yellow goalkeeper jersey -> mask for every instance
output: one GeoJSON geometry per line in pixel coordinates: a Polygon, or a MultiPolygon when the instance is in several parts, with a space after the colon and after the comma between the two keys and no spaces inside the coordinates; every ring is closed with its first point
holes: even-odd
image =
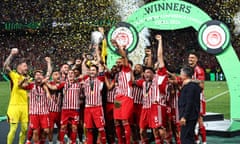
{"type": "Polygon", "coordinates": [[[27,91],[23,89],[18,86],[20,81],[21,81],[25,78],[24,76],[19,74],[19,73],[12,71],[10,71],[9,74],[9,76],[11,80],[11,93],[9,105],[15,105],[15,104],[19,105],[23,105],[28,104],[28,98],[27,91]]]}

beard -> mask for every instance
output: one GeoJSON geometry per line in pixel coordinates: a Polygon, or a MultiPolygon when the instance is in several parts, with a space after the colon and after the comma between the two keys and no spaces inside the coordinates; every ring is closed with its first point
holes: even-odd
{"type": "Polygon", "coordinates": [[[35,81],[36,84],[41,84],[42,80],[42,79],[37,78],[35,81]]]}

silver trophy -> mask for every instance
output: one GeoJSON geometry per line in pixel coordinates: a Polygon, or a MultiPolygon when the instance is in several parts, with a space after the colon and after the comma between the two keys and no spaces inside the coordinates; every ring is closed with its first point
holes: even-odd
{"type": "Polygon", "coordinates": [[[105,36],[101,35],[103,34],[98,31],[95,31],[91,33],[91,44],[96,45],[100,44],[104,37],[105,36]]]}
{"type": "Polygon", "coordinates": [[[94,46],[99,45],[102,41],[104,37],[102,33],[98,31],[93,31],[91,34],[91,43],[87,51],[86,53],[85,51],[85,55],[88,60],[94,60],[95,54],[96,54],[94,46]]]}

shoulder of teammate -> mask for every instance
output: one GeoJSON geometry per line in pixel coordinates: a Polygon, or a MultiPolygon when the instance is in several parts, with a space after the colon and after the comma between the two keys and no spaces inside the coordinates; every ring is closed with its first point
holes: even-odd
{"type": "Polygon", "coordinates": [[[197,75],[196,79],[204,81],[205,79],[205,73],[203,68],[197,65],[194,69],[194,71],[195,71],[197,75]]]}
{"type": "Polygon", "coordinates": [[[166,67],[161,67],[163,68],[158,68],[157,73],[157,77],[156,75],[158,85],[160,85],[160,86],[165,88],[167,85],[168,79],[168,75],[166,67]]]}
{"type": "Polygon", "coordinates": [[[16,79],[19,75],[16,71],[12,70],[9,70],[11,71],[7,71],[9,72],[7,73],[10,78],[12,79],[16,79]]]}
{"type": "Polygon", "coordinates": [[[137,80],[136,81],[135,79],[134,84],[136,84],[136,86],[141,87],[143,87],[143,84],[145,80],[142,78],[137,80]]]}
{"type": "Polygon", "coordinates": [[[50,86],[51,85],[55,85],[56,83],[53,81],[49,81],[50,86]]]}
{"type": "Polygon", "coordinates": [[[108,74],[106,72],[102,72],[100,73],[99,74],[97,77],[98,79],[99,80],[103,82],[105,81],[105,76],[108,74]]]}
{"type": "Polygon", "coordinates": [[[65,85],[66,82],[61,82],[60,84],[56,84],[57,89],[62,89],[65,85]]]}
{"type": "Polygon", "coordinates": [[[89,75],[83,75],[81,78],[81,82],[87,80],[89,77],[89,75]]]}
{"type": "Polygon", "coordinates": [[[26,90],[32,90],[34,87],[34,83],[32,83],[34,82],[30,83],[26,86],[23,88],[26,90]]]}
{"type": "Polygon", "coordinates": [[[158,68],[157,73],[158,75],[163,76],[167,75],[167,71],[166,67],[161,67],[163,68],[158,68]]]}
{"type": "Polygon", "coordinates": [[[130,65],[123,65],[121,70],[125,72],[130,72],[131,70],[131,69],[130,65]]]}

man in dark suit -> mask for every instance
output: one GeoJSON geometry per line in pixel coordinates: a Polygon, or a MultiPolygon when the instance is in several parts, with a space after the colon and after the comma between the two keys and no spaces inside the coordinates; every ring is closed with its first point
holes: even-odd
{"type": "Polygon", "coordinates": [[[179,112],[181,128],[181,137],[180,135],[181,143],[184,144],[194,144],[194,129],[199,116],[200,106],[200,97],[201,89],[198,82],[192,80],[193,70],[193,69],[189,67],[185,67],[181,69],[180,78],[181,78],[183,83],[179,100],[179,112]]]}

